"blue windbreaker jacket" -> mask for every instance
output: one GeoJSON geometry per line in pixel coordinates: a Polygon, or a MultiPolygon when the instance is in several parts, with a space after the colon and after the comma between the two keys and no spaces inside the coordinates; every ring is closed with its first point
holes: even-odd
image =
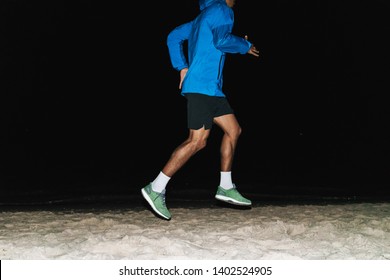
{"type": "Polygon", "coordinates": [[[234,22],[234,14],[232,9],[227,5],[225,0],[200,0],[199,2],[201,13],[192,21],[181,25],[172,30],[168,35],[167,40],[167,44],[171,61],[173,68],[179,71],[184,68],[188,67],[188,71],[183,82],[181,93],[183,96],[187,93],[196,93],[205,94],[211,96],[226,97],[222,90],[223,82],[223,69],[225,61],[226,53],[234,53],[245,54],[250,50],[251,43],[243,38],[231,34],[234,22]],[[188,39],[188,62],[184,53],[183,43],[188,39]]]}

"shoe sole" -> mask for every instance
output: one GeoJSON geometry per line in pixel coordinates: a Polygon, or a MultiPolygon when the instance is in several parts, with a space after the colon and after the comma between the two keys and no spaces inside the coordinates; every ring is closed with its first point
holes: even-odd
{"type": "Polygon", "coordinates": [[[154,211],[157,214],[165,219],[170,220],[171,218],[166,216],[162,213],[159,211],[158,210],[154,205],[153,201],[152,201],[147,193],[143,188],[141,191],[141,192],[144,198],[148,203],[154,211]]]}
{"type": "Polygon", "coordinates": [[[220,195],[216,195],[215,198],[219,200],[230,204],[244,206],[251,206],[252,203],[248,203],[242,202],[232,199],[232,198],[220,195]]]}

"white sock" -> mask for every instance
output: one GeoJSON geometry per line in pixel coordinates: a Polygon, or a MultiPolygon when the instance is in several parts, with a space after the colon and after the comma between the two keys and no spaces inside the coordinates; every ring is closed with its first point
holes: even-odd
{"type": "Polygon", "coordinates": [[[171,178],[167,176],[162,172],[159,173],[159,174],[152,183],[152,187],[153,191],[160,193],[165,189],[167,184],[171,178]]]}
{"type": "Polygon", "coordinates": [[[221,170],[220,175],[220,186],[224,189],[229,190],[227,189],[232,189],[234,187],[232,181],[231,175],[231,171],[227,172],[222,172],[221,170]]]}

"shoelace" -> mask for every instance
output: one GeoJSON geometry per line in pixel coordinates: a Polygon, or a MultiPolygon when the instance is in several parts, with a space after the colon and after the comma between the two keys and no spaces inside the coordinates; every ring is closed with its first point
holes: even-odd
{"type": "Polygon", "coordinates": [[[166,205],[165,200],[165,196],[162,196],[162,203],[165,207],[166,205]]]}
{"type": "Polygon", "coordinates": [[[160,196],[162,200],[162,204],[165,206],[166,206],[165,197],[165,192],[161,192],[159,196],[160,196]]]}

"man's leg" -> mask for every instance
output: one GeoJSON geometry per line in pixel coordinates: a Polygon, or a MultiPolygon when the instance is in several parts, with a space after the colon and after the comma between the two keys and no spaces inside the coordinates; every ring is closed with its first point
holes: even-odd
{"type": "Polygon", "coordinates": [[[197,130],[189,129],[189,137],[180,145],[174,150],[165,166],[162,171],[166,176],[172,177],[179,169],[183,167],[186,162],[195,154],[206,146],[207,140],[210,133],[210,129],[206,130],[203,127],[197,130]]]}
{"type": "Polygon", "coordinates": [[[231,171],[233,163],[234,155],[238,140],[242,130],[234,114],[229,114],[214,118],[214,123],[218,125],[222,129],[224,134],[222,138],[220,150],[221,156],[221,171],[231,171]]]}
{"type": "Polygon", "coordinates": [[[165,189],[167,184],[170,179],[193,155],[206,146],[207,141],[210,131],[203,128],[196,130],[189,129],[189,137],[180,145],[174,150],[169,159],[160,173],[154,181],[143,188],[141,191],[145,199],[156,213],[166,219],[170,220],[171,215],[165,203],[165,189]]]}
{"type": "Polygon", "coordinates": [[[236,148],[239,136],[241,135],[242,130],[234,114],[227,114],[214,119],[214,122],[223,130],[224,134],[222,139],[220,151],[221,155],[221,182],[219,187],[218,185],[217,193],[215,197],[217,199],[231,204],[249,206],[251,205],[251,201],[243,197],[237,190],[231,179],[231,172],[236,148]]]}

